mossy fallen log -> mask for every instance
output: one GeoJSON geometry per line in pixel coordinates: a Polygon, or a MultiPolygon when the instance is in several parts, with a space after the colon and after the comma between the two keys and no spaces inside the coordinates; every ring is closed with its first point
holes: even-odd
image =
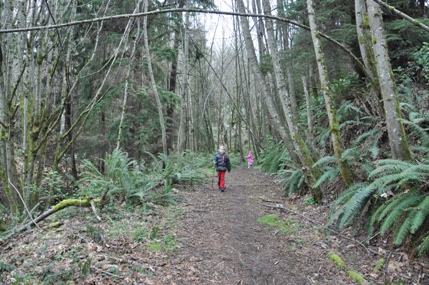
{"type": "Polygon", "coordinates": [[[101,199],[82,199],[84,200],[76,199],[67,199],[60,202],[55,205],[50,209],[39,216],[30,222],[19,228],[15,231],[6,237],[6,240],[15,234],[23,232],[30,228],[34,226],[39,222],[45,219],[51,215],[63,209],[74,206],[75,207],[91,207],[91,201],[92,201],[97,204],[101,202],[101,199]]]}
{"type": "Polygon", "coordinates": [[[331,254],[328,254],[329,259],[336,265],[342,269],[345,269],[346,267],[346,265],[342,258],[338,256],[338,255],[334,253],[329,253],[331,254]]]}
{"type": "Polygon", "coordinates": [[[366,281],[362,275],[352,270],[347,270],[347,266],[343,259],[338,255],[334,253],[329,253],[328,256],[329,259],[337,266],[346,272],[346,275],[352,279],[355,283],[363,285],[367,285],[370,283],[366,281]]]}
{"type": "Polygon", "coordinates": [[[347,276],[348,276],[354,281],[359,284],[362,284],[365,280],[360,274],[354,271],[349,270],[349,271],[346,272],[347,276]]]}

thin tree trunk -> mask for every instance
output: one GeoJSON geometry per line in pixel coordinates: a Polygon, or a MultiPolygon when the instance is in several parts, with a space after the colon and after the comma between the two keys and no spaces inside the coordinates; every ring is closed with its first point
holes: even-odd
{"type": "MultiPolygon", "coordinates": [[[[264,80],[259,66],[250,32],[249,24],[247,18],[241,16],[241,24],[243,35],[245,40],[245,44],[248,58],[257,82],[262,88],[263,96],[265,100],[272,125],[276,126],[276,130],[279,132],[284,143],[289,152],[290,155],[294,161],[300,161],[296,153],[293,145],[290,139],[283,126],[281,125],[279,116],[275,108],[271,97],[266,84],[264,80]]],[[[240,13],[245,13],[245,9],[244,5],[243,0],[236,0],[237,6],[240,13]]]]}
{"type": "MultiPolygon", "coordinates": [[[[186,137],[185,138],[186,133],[187,113],[187,103],[189,84],[188,80],[189,50],[188,45],[189,47],[189,27],[190,23],[189,18],[189,12],[185,12],[184,38],[183,51],[183,92],[181,98],[181,102],[180,117],[178,134],[177,139],[177,151],[180,153],[184,151],[185,147],[186,137]]],[[[189,0],[186,0],[186,7],[189,8],[189,0]]]]}
{"type": "Polygon", "coordinates": [[[303,86],[304,95],[306,104],[307,122],[307,131],[306,135],[309,144],[313,153],[313,157],[317,158],[318,156],[317,150],[314,141],[313,119],[313,118],[311,110],[311,101],[309,91],[308,92],[307,80],[306,76],[302,76],[301,78],[303,86]]]}
{"type": "MultiPolygon", "coordinates": [[[[134,64],[136,50],[137,46],[137,42],[139,41],[141,36],[140,33],[140,24],[138,21],[137,28],[138,26],[135,36],[132,49],[128,63],[127,74],[126,74],[124,90],[124,95],[122,107],[121,116],[118,128],[118,133],[116,149],[120,149],[120,143],[122,138],[123,128],[126,113],[126,109],[128,100],[128,96],[130,89],[129,87],[132,68],[134,64]]],[[[136,2],[136,12],[138,12],[140,8],[141,1],[136,2]]],[[[147,65],[151,66],[150,59],[147,65]]],[[[147,17],[144,17],[145,21],[147,17]]],[[[146,44],[146,37],[145,39],[144,38],[146,44]]],[[[125,49],[123,54],[125,54],[125,49]]],[[[151,68],[148,69],[151,70],[151,68]]]]}
{"type": "Polygon", "coordinates": [[[367,0],[367,4],[369,20],[369,24],[371,28],[373,43],[373,49],[382,96],[386,119],[386,124],[389,137],[389,141],[391,149],[391,154],[394,159],[405,160],[411,160],[411,154],[403,125],[401,120],[401,116],[397,93],[396,85],[394,80],[389,58],[386,38],[384,32],[384,27],[382,17],[382,12],[380,6],[373,0],[367,0]]]}
{"type": "Polygon", "coordinates": [[[335,155],[340,171],[342,178],[347,185],[351,185],[353,181],[350,168],[346,160],[342,156],[344,149],[340,134],[338,119],[336,115],[336,108],[332,92],[329,86],[329,79],[327,71],[326,63],[317,27],[315,16],[314,4],[313,0],[307,0],[307,6],[312,39],[313,43],[318,67],[320,80],[321,88],[325,102],[326,110],[328,114],[332,142],[335,155]]]}

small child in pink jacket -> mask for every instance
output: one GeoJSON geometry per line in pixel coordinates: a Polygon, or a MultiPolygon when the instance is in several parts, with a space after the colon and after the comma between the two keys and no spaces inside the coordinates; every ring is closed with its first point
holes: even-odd
{"type": "Polygon", "coordinates": [[[249,169],[252,165],[253,163],[253,159],[252,152],[250,149],[248,156],[246,156],[246,158],[248,163],[248,167],[249,169]]]}

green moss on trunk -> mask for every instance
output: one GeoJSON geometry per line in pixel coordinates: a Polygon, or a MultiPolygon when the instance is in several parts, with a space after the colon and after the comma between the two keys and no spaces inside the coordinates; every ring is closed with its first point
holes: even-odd
{"type": "MultiPolygon", "coordinates": [[[[90,199],[81,200],[77,199],[69,199],[61,201],[52,208],[54,212],[56,212],[63,209],[67,207],[73,206],[80,207],[89,207],[90,205],[90,199]]],[[[101,199],[94,199],[95,204],[96,203],[100,203],[101,199]]]]}

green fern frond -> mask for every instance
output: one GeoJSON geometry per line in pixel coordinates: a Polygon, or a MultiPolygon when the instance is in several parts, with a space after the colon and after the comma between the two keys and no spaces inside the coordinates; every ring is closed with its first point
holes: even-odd
{"type": "Polygon", "coordinates": [[[365,116],[361,118],[362,121],[375,122],[379,122],[379,119],[373,116],[365,116]]]}
{"type": "Polygon", "coordinates": [[[404,240],[409,233],[410,229],[412,225],[411,218],[409,214],[407,217],[402,223],[395,235],[395,237],[393,243],[396,247],[397,246],[401,245],[404,240]]]}
{"type": "Polygon", "coordinates": [[[375,191],[376,190],[369,185],[368,187],[363,187],[355,193],[351,199],[343,206],[345,206],[344,213],[341,218],[339,222],[339,227],[341,228],[348,225],[358,214],[360,214],[362,209],[364,208],[371,196],[375,191]]]}
{"type": "Polygon", "coordinates": [[[374,136],[374,135],[379,133],[379,129],[378,128],[374,128],[372,129],[367,131],[363,133],[356,138],[353,143],[353,146],[357,146],[361,144],[361,142],[368,138],[369,137],[374,136]]]}
{"type": "Polygon", "coordinates": [[[429,197],[421,194],[418,197],[423,199],[418,205],[412,208],[407,209],[408,212],[407,217],[401,225],[398,231],[395,236],[394,245],[398,246],[402,244],[407,235],[411,234],[415,234],[416,232],[427,219],[429,212],[429,197]]]}
{"type": "Polygon", "coordinates": [[[329,168],[328,168],[314,184],[312,187],[315,188],[319,187],[321,185],[325,182],[329,180],[330,181],[332,181],[335,177],[339,176],[339,169],[336,167],[331,167],[329,168]]]}
{"type": "Polygon", "coordinates": [[[374,190],[369,189],[367,183],[358,183],[351,186],[344,191],[331,206],[332,212],[331,216],[326,225],[332,224],[335,220],[340,219],[338,222],[339,226],[345,226],[356,214],[356,210],[363,208],[362,204],[366,204],[365,198],[365,191],[370,192],[366,194],[368,198],[374,190]]]}
{"type": "Polygon", "coordinates": [[[417,171],[422,169],[419,168],[421,167],[412,167],[412,168],[405,170],[398,175],[398,180],[396,184],[396,188],[400,188],[402,186],[406,184],[412,184],[417,185],[425,183],[428,180],[429,176],[429,172],[425,173],[421,173],[417,171]],[[418,168],[420,169],[415,169],[418,168]]]}
{"type": "Polygon", "coordinates": [[[368,226],[369,230],[369,235],[372,235],[374,229],[376,224],[382,219],[380,216],[383,211],[384,211],[386,207],[390,207],[390,204],[395,203],[395,202],[398,203],[400,202],[398,198],[399,195],[398,195],[386,201],[377,207],[374,212],[371,213],[369,224],[368,226]]]}
{"type": "Polygon", "coordinates": [[[363,122],[364,121],[348,120],[346,121],[345,121],[341,124],[340,125],[340,130],[341,130],[348,126],[362,126],[360,127],[370,126],[371,124],[363,122]]]}
{"type": "Polygon", "coordinates": [[[284,191],[283,195],[290,195],[297,192],[301,187],[304,180],[304,175],[301,169],[299,167],[298,169],[290,170],[285,170],[279,171],[276,175],[276,177],[280,177],[280,179],[276,180],[276,183],[284,184],[284,188],[283,186],[284,191]]]}
{"type": "Polygon", "coordinates": [[[375,159],[379,156],[380,151],[379,147],[375,144],[372,145],[372,146],[367,149],[367,150],[371,155],[372,158],[375,159]]]}
{"type": "Polygon", "coordinates": [[[416,232],[421,226],[428,217],[429,213],[429,196],[426,196],[424,200],[416,207],[414,215],[412,218],[412,224],[410,230],[411,235],[416,233],[416,232]]]}
{"type": "Polygon", "coordinates": [[[328,143],[330,138],[331,134],[330,128],[326,128],[318,127],[317,130],[318,131],[320,132],[318,136],[315,139],[316,143],[318,143],[322,145],[324,145],[328,143]]]}
{"type": "Polygon", "coordinates": [[[364,114],[364,112],[351,101],[349,101],[343,100],[337,111],[338,114],[347,114],[357,115],[364,114]]]}
{"type": "Polygon", "coordinates": [[[357,191],[361,188],[364,187],[368,186],[368,183],[366,182],[361,182],[359,183],[353,184],[353,185],[349,187],[341,193],[339,197],[335,200],[331,207],[331,213],[332,213],[341,205],[348,201],[355,193],[357,191]]]}
{"type": "Polygon", "coordinates": [[[371,179],[375,179],[378,176],[383,176],[387,174],[395,174],[407,169],[413,165],[411,163],[403,161],[391,159],[386,159],[384,160],[378,160],[376,169],[370,173],[369,177],[367,178],[371,179]]]}
{"type": "Polygon", "coordinates": [[[423,237],[422,241],[416,249],[416,250],[419,255],[423,255],[427,253],[429,250],[429,234],[427,234],[423,237]]]}
{"type": "Polygon", "coordinates": [[[386,216],[380,227],[380,231],[381,235],[384,235],[388,229],[395,225],[403,214],[406,209],[414,207],[421,201],[423,197],[421,195],[414,193],[402,195],[401,196],[400,202],[395,206],[397,207],[392,207],[390,212],[386,212],[385,214],[386,216]]]}
{"type": "Polygon", "coordinates": [[[424,146],[413,146],[412,149],[414,152],[420,152],[422,154],[427,154],[425,155],[429,154],[429,145],[428,147],[424,146]]]}
{"type": "Polygon", "coordinates": [[[404,124],[410,126],[410,127],[412,131],[411,135],[415,136],[417,139],[421,140],[423,146],[424,145],[429,145],[429,130],[428,128],[424,128],[418,125],[418,123],[426,121],[424,118],[420,120],[417,120],[414,122],[409,121],[404,119],[402,120],[404,124]]]}
{"type": "Polygon", "coordinates": [[[336,158],[333,156],[325,156],[321,158],[316,162],[312,165],[312,168],[315,168],[322,165],[335,164],[336,164],[336,158]]]}
{"type": "Polygon", "coordinates": [[[287,181],[285,185],[285,189],[288,189],[288,195],[290,195],[296,192],[297,192],[298,188],[297,187],[304,176],[302,170],[300,169],[296,170],[295,170],[288,181],[287,181]]]}
{"type": "Polygon", "coordinates": [[[380,206],[377,209],[373,214],[374,222],[379,222],[383,220],[389,213],[401,203],[405,194],[401,193],[386,201],[380,206]]]}
{"type": "Polygon", "coordinates": [[[348,148],[350,149],[346,149],[342,152],[341,159],[345,161],[346,160],[354,158],[357,158],[359,149],[355,148],[348,148]]]}
{"type": "Polygon", "coordinates": [[[417,109],[416,108],[413,104],[411,104],[404,102],[400,102],[400,107],[402,111],[407,112],[413,112],[417,109]]]}
{"type": "Polygon", "coordinates": [[[380,160],[379,162],[380,166],[370,173],[369,178],[373,178],[378,177],[371,183],[379,189],[380,194],[386,191],[386,187],[390,187],[393,186],[397,189],[403,185],[409,183],[415,184],[417,185],[423,183],[428,180],[429,176],[429,164],[418,164],[418,165],[408,162],[393,160],[380,160]]]}

